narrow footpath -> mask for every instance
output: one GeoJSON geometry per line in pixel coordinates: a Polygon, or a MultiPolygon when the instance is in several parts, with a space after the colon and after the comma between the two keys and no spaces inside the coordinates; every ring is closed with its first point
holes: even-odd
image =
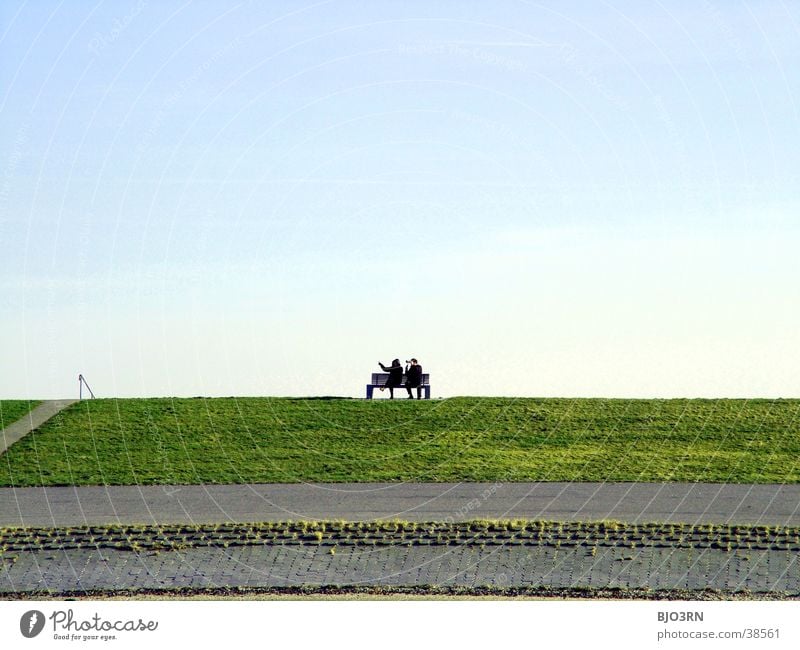
{"type": "Polygon", "coordinates": [[[8,448],[61,411],[77,401],[79,401],[74,399],[67,399],[63,400],[46,400],[19,420],[11,424],[0,432],[0,455],[6,452],[8,448]]]}

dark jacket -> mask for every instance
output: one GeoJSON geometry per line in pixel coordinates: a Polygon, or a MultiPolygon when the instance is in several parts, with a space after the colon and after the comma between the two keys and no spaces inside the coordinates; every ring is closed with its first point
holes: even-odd
{"type": "Polygon", "coordinates": [[[403,368],[401,364],[393,365],[388,367],[381,363],[379,363],[380,367],[385,371],[389,373],[389,376],[385,384],[386,387],[397,387],[402,384],[403,372],[403,368]]]}
{"type": "Polygon", "coordinates": [[[420,386],[422,382],[422,375],[423,373],[421,365],[409,365],[406,372],[406,385],[410,387],[415,388],[420,386]]]}

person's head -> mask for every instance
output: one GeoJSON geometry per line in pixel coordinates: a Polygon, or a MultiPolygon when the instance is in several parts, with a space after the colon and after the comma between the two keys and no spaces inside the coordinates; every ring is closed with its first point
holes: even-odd
{"type": "Polygon", "coordinates": [[[401,365],[400,362],[400,360],[396,358],[396,359],[393,360],[391,365],[393,366],[397,366],[401,365]]]}
{"type": "Polygon", "coordinates": [[[412,365],[418,365],[418,362],[416,358],[412,358],[410,361],[412,365]]]}

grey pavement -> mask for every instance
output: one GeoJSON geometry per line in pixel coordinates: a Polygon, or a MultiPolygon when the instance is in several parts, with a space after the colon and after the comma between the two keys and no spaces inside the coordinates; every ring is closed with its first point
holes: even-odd
{"type": "Polygon", "coordinates": [[[727,551],[710,549],[638,548],[613,547],[600,549],[595,555],[585,547],[568,548],[511,546],[490,548],[436,546],[422,547],[341,547],[333,554],[326,547],[259,545],[233,548],[200,548],[154,553],[140,553],[107,549],[25,552],[12,560],[0,561],[0,593],[21,596],[31,591],[74,592],[97,590],[177,589],[340,586],[391,586],[524,587],[563,589],[607,588],[699,591],[708,588],[729,592],[745,590],[756,593],[784,592],[800,594],[800,558],[796,553],[748,550],[727,551]]]}
{"type": "Polygon", "coordinates": [[[0,454],[3,454],[10,446],[41,425],[65,408],[79,400],[72,399],[65,399],[63,400],[46,400],[33,409],[21,419],[11,424],[0,432],[0,454]]]}
{"type": "Polygon", "coordinates": [[[128,524],[250,522],[310,519],[352,520],[399,519],[415,521],[462,521],[484,518],[524,518],[560,521],[593,521],[611,519],[633,523],[662,522],[695,524],[722,523],[800,526],[800,485],[653,483],[362,483],[354,484],[294,484],[0,488],[0,526],[52,526],[119,523],[128,524]]]}

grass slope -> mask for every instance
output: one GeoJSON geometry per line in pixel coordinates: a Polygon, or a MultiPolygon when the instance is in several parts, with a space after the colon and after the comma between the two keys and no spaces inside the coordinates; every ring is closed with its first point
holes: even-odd
{"type": "Polygon", "coordinates": [[[0,431],[20,419],[36,407],[41,402],[25,400],[0,400],[0,431]]]}
{"type": "Polygon", "coordinates": [[[259,398],[90,400],[77,403],[13,446],[0,460],[0,485],[172,484],[325,481],[672,481],[800,483],[800,400],[643,400],[470,398],[429,401],[259,398]]]}

